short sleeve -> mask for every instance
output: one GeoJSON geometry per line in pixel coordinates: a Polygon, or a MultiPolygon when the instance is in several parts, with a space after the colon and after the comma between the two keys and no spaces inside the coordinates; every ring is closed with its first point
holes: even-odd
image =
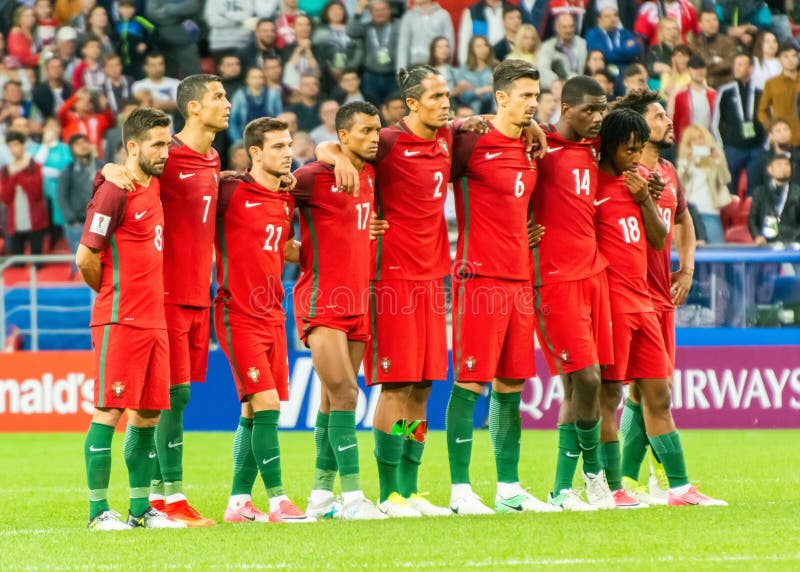
{"type": "Polygon", "coordinates": [[[308,205],[312,199],[316,175],[319,171],[313,164],[309,164],[298,169],[294,174],[297,180],[297,184],[291,192],[295,205],[301,208],[308,205]]]}
{"type": "Polygon", "coordinates": [[[127,195],[126,191],[106,182],[96,189],[95,193],[87,206],[87,215],[80,243],[89,248],[100,251],[107,248],[114,233],[123,222],[127,204],[127,195]]]}
{"type": "Polygon", "coordinates": [[[455,181],[462,177],[466,174],[469,160],[482,134],[475,132],[463,132],[454,135],[453,144],[453,159],[451,167],[450,181],[455,181]]]}
{"type": "Polygon", "coordinates": [[[380,133],[377,156],[371,163],[374,165],[378,165],[382,160],[388,156],[401,132],[398,126],[396,126],[381,129],[380,133]]]}

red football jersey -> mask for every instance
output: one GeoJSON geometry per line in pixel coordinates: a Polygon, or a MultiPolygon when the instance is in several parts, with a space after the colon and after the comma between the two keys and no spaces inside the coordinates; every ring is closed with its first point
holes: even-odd
{"type": "Polygon", "coordinates": [[[526,153],[524,140],[507,137],[493,128],[484,135],[470,132],[456,135],[454,141],[454,153],[452,175],[459,232],[454,272],[462,276],[482,276],[513,280],[531,280],[531,251],[528,245],[527,224],[530,200],[537,180],[537,163],[526,153]]]}
{"type": "Polygon", "coordinates": [[[596,150],[599,140],[569,141],[560,136],[552,126],[545,127],[547,133],[548,151],[545,157],[539,160],[539,175],[532,199],[534,223],[546,226],[545,234],[541,242],[533,252],[535,285],[579,280],[593,276],[606,267],[607,263],[598,250],[595,226],[595,197],[597,189],[598,172],[596,150]]]}
{"type": "Polygon", "coordinates": [[[271,191],[259,184],[247,173],[240,177],[225,180],[220,187],[220,198],[217,210],[217,230],[215,240],[218,288],[215,303],[223,305],[226,312],[260,320],[269,325],[283,325],[285,318],[282,303],[284,295],[281,278],[284,262],[284,246],[292,231],[291,221],[294,203],[290,193],[271,191]]]}
{"type": "Polygon", "coordinates": [[[370,247],[369,224],[373,206],[375,173],[372,166],[366,163],[360,174],[360,191],[358,197],[339,192],[336,184],[333,166],[323,162],[311,162],[296,171],[297,184],[292,194],[300,214],[301,251],[300,256],[301,275],[295,287],[293,295],[298,314],[311,318],[327,315],[340,316],[365,315],[369,310],[370,247]]]}
{"type": "Polygon", "coordinates": [[[180,141],[177,137],[173,137],[167,162],[161,178],[162,201],[166,223],[165,233],[164,274],[165,304],[170,304],[203,307],[209,307],[215,219],[220,173],[220,160],[214,148],[202,156],[180,141]]]}
{"type": "Polygon", "coordinates": [[[120,324],[140,328],[166,329],[163,293],[164,216],[159,196],[159,181],[154,176],[146,188],[136,184],[134,192],[127,192],[108,182],[102,182],[87,207],[87,216],[80,244],[101,251],[102,277],[100,291],[94,303],[90,325],[120,324]]]}
{"type": "Polygon", "coordinates": [[[623,176],[617,177],[598,171],[599,181],[596,198],[597,241],[601,252],[608,262],[607,272],[612,313],[638,313],[654,310],[647,285],[647,239],[639,205],[635,202],[627,188],[623,176]]]}
{"type": "Polygon", "coordinates": [[[423,139],[413,134],[402,121],[395,125],[381,130],[378,155],[375,161],[376,179],[375,207],[379,217],[388,221],[390,226],[386,233],[374,241],[373,254],[374,279],[430,280],[442,278],[450,272],[449,243],[444,208],[450,171],[453,130],[450,126],[439,129],[434,139],[423,139]]]}
{"type": "MultiPolygon", "coordinates": [[[[657,204],[658,209],[667,227],[667,233],[664,248],[660,251],[648,246],[648,284],[654,307],[658,311],[674,310],[671,292],[671,250],[673,238],[675,219],[687,209],[686,199],[678,179],[675,169],[671,163],[664,159],[659,159],[656,170],[667,184],[657,204]]],[[[640,174],[645,178],[649,176],[651,170],[640,164],[639,169],[640,174]]]]}

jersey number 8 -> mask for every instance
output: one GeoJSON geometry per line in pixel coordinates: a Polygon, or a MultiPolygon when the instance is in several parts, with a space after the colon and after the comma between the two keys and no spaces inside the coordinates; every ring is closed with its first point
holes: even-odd
{"type": "Polygon", "coordinates": [[[163,229],[162,225],[156,225],[155,228],[154,244],[157,250],[157,251],[161,252],[163,249],[163,229]]]}

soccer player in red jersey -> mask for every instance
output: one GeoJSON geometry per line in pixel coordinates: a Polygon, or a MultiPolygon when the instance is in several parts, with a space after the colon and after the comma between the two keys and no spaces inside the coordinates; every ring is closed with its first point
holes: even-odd
{"type": "Polygon", "coordinates": [[[300,263],[302,273],[294,289],[295,318],[301,339],[310,349],[315,369],[323,384],[322,397],[315,428],[316,458],[315,476],[307,513],[313,517],[338,516],[348,520],[386,519],[386,515],[364,496],[359,483],[359,462],[355,412],[358,396],[357,378],[369,333],[370,218],[373,211],[375,171],[369,163],[377,154],[381,124],[378,110],[370,103],[354,102],[341,106],[336,115],[336,127],[342,151],[360,172],[360,192],[357,196],[341,192],[337,186],[332,164],[315,161],[305,165],[294,173],[297,183],[292,193],[300,214],[300,263]],[[334,501],[333,485],[337,470],[341,476],[343,507],[334,501]]]}
{"type": "Polygon", "coordinates": [[[215,324],[220,346],[228,358],[245,415],[253,419],[250,453],[258,467],[270,499],[269,522],[303,523],[316,521],[306,515],[284,494],[277,428],[281,401],[288,400],[288,359],[282,302],[284,295],[281,278],[286,253],[293,248],[291,217],[295,205],[289,191],[295,182],[290,173],[292,155],[292,140],[286,123],[270,118],[261,118],[248,123],[243,139],[253,167],[241,177],[225,180],[220,187],[215,245],[219,289],[215,298],[215,324]]]}
{"type": "MultiPolygon", "coordinates": [[[[161,197],[165,216],[164,291],[170,355],[170,410],[163,413],[156,431],[159,470],[152,484],[150,500],[154,507],[191,526],[211,526],[215,521],[202,516],[188,502],[183,492],[183,414],[190,398],[190,382],[204,382],[207,366],[210,331],[210,295],[215,215],[220,174],[220,161],[212,143],[217,132],[227,128],[230,108],[222,83],[216,75],[199,74],[190,76],[181,81],[177,94],[177,108],[186,121],[185,127],[172,139],[168,161],[161,177],[161,197]]],[[[125,173],[120,173],[110,165],[102,169],[107,178],[125,183],[125,173]]],[[[251,489],[257,473],[252,466],[250,482],[251,489]]]]}
{"type": "MultiPolygon", "coordinates": [[[[597,215],[598,241],[601,251],[609,261],[608,273],[614,332],[614,364],[603,370],[604,391],[601,399],[605,415],[615,418],[622,394],[622,381],[635,380],[641,396],[647,437],[662,461],[669,480],[668,505],[726,506],[725,502],[710,498],[691,486],[687,474],[681,442],[671,414],[669,373],[671,369],[658,319],[647,284],[648,246],[657,252],[664,247],[667,228],[648,191],[647,181],[638,172],[638,165],[645,142],[649,140],[649,129],[642,115],[630,109],[613,110],[605,119],[601,131],[601,157],[597,215]]],[[[613,476],[609,481],[618,508],[632,508],[648,506],[627,493],[622,487],[618,459],[613,476]]],[[[612,424],[614,437],[616,433],[616,423],[612,424]]]]}
{"type": "Polygon", "coordinates": [[[169,408],[169,364],[162,280],[164,236],[164,216],[159,197],[158,175],[163,171],[168,151],[170,118],[160,110],[142,109],[132,112],[122,128],[128,156],[126,166],[134,177],[134,189],[128,192],[109,182],[101,182],[87,207],[86,224],[76,256],[76,263],[85,282],[99,294],[95,301],[90,324],[95,357],[96,379],[94,397],[95,410],[84,447],[90,506],[89,528],[93,530],[121,530],[135,527],[174,528],[185,526],[150,507],[148,497],[150,480],[156,461],[154,434],[160,411],[169,408]],[[107,496],[111,467],[111,448],[114,431],[125,408],[129,410],[129,421],[125,435],[124,454],[129,476],[130,510],[127,524],[120,521],[109,507],[107,496]]]}
{"type": "Polygon", "coordinates": [[[554,491],[549,498],[549,502],[566,510],[595,510],[594,506],[584,503],[571,488],[579,456],[583,455],[583,475],[590,504],[613,507],[613,499],[606,483],[599,456],[600,428],[598,398],[600,383],[600,365],[613,363],[611,323],[605,267],[608,263],[598,251],[595,229],[597,174],[597,137],[607,106],[606,93],[594,79],[578,75],[565,83],[562,95],[562,115],[557,123],[546,127],[548,147],[546,156],[539,161],[539,176],[532,200],[532,222],[546,227],[546,236],[533,251],[536,320],[535,325],[538,339],[551,374],[560,374],[564,387],[564,396],[559,414],[559,451],[554,491]]]}
{"type": "Polygon", "coordinates": [[[455,135],[452,173],[459,233],[453,279],[453,358],[456,379],[447,409],[447,439],[452,485],[450,508],[455,514],[489,514],[493,512],[472,490],[469,477],[475,402],[485,383],[492,383],[489,426],[494,448],[498,480],[494,508],[499,512],[560,510],[535,498],[520,487],[518,471],[521,430],[519,407],[524,380],[535,375],[530,253],[527,230],[531,195],[537,181],[537,162],[526,150],[523,129],[532,123],[539,93],[539,72],[531,63],[513,59],[502,62],[494,71],[493,84],[498,110],[487,133],[468,132],[455,135]]]}

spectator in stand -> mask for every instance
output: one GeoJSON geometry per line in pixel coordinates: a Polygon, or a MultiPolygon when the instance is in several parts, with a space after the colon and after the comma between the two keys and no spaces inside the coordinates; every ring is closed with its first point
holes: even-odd
{"type": "Polygon", "coordinates": [[[599,70],[590,76],[598,82],[606,93],[607,101],[611,102],[615,100],[615,78],[608,70],[599,70]]]}
{"type": "Polygon", "coordinates": [[[143,77],[142,65],[144,61],[144,56],[152,42],[155,29],[152,23],[136,12],[136,0],[120,0],[118,4],[119,19],[116,23],[115,29],[116,41],[116,50],[122,59],[123,73],[138,80],[143,77]]]}
{"type": "Polygon", "coordinates": [[[440,36],[432,40],[429,50],[429,57],[427,63],[437,69],[446,80],[451,93],[451,97],[458,95],[455,91],[458,80],[458,70],[452,64],[452,54],[451,43],[447,38],[440,36]]]}
{"type": "Polygon", "coordinates": [[[309,133],[303,131],[299,131],[293,136],[294,148],[294,160],[298,167],[315,160],[315,144],[309,133]]]}
{"type": "Polygon", "coordinates": [[[396,67],[394,58],[397,51],[399,32],[399,24],[392,19],[389,3],[384,0],[372,0],[369,4],[371,22],[363,12],[367,5],[367,0],[360,0],[355,15],[347,25],[347,32],[353,41],[352,66],[359,68],[363,67],[362,78],[362,92],[368,102],[380,102],[397,90],[395,71],[396,67]]]}
{"type": "Polygon", "coordinates": [[[36,19],[35,33],[34,35],[37,48],[40,52],[46,48],[54,45],[57,31],[59,26],[59,22],[53,15],[53,8],[51,0],[36,0],[33,7],[36,19]]]}
{"type": "Polygon", "coordinates": [[[538,66],[538,54],[541,47],[541,41],[537,31],[531,24],[522,24],[515,39],[514,48],[506,57],[506,59],[518,59],[527,61],[538,66]]]}
{"type": "Polygon", "coordinates": [[[756,111],[763,91],[755,87],[751,78],[752,66],[752,57],[746,54],[738,54],[734,60],[733,65],[734,81],[724,85],[718,90],[715,111],[712,118],[712,132],[723,149],[732,178],[730,190],[733,195],[737,193],[739,179],[742,171],[746,171],[748,179],[748,195],[752,190],[752,185],[757,175],[764,149],[765,133],[763,128],[756,118],[756,111]]]}
{"type": "Polygon", "coordinates": [[[659,42],[658,33],[659,22],[664,16],[669,16],[678,24],[682,43],[687,45],[690,34],[695,35],[699,33],[697,13],[693,4],[688,0],[651,0],[643,3],[636,18],[633,31],[643,37],[649,45],[654,46],[659,42]]]}
{"type": "Polygon", "coordinates": [[[647,51],[645,59],[645,66],[648,72],[650,89],[661,90],[662,86],[661,82],[663,74],[671,74],[673,69],[672,55],[673,51],[680,43],[680,30],[676,21],[670,17],[664,17],[659,21],[658,30],[658,43],[650,47],[647,51]]]}
{"type": "Polygon", "coordinates": [[[547,21],[544,23],[543,36],[549,39],[553,34],[555,22],[558,17],[562,15],[571,15],[574,21],[577,35],[583,36],[587,28],[584,24],[586,19],[588,0],[548,0],[547,21]]]}
{"type": "Polygon", "coordinates": [[[694,205],[700,214],[706,230],[708,244],[724,244],[724,235],[719,214],[720,210],[732,201],[728,188],[731,178],[724,155],[710,132],[703,126],[693,124],[686,127],[678,149],[678,178],[686,194],[686,200],[694,205]]]}
{"type": "Polygon", "coordinates": [[[44,78],[34,89],[32,94],[33,102],[45,118],[55,117],[57,110],[71,94],[72,90],[70,84],[65,81],[65,73],[63,61],[56,57],[52,57],[45,62],[44,67],[44,78]]]}
{"type": "Polygon", "coordinates": [[[333,100],[327,100],[322,103],[320,109],[320,117],[321,123],[315,128],[311,130],[309,134],[315,145],[329,141],[337,142],[338,138],[337,131],[335,127],[335,121],[336,113],[339,108],[339,104],[333,100]]]}
{"type": "Polygon", "coordinates": [[[49,232],[51,245],[55,245],[63,235],[65,220],[58,201],[59,178],[61,169],[71,161],[71,156],[69,146],[61,141],[61,126],[56,118],[50,117],[45,122],[43,128],[42,142],[37,148],[33,156],[34,160],[41,166],[43,177],[43,191],[50,216],[50,225],[49,232]]]}
{"type": "Polygon", "coordinates": [[[541,90],[538,100],[538,107],[536,111],[535,118],[536,122],[540,124],[549,124],[554,122],[553,117],[555,114],[557,101],[550,90],[541,90]]]}
{"type": "Polygon", "coordinates": [[[458,62],[462,67],[467,60],[470,42],[473,37],[478,36],[485,37],[491,46],[501,41],[505,35],[504,20],[504,9],[507,3],[502,0],[481,0],[464,9],[460,20],[458,36],[458,62]]]}
{"type": "Polygon", "coordinates": [[[689,70],[691,81],[688,87],[676,93],[669,106],[669,114],[673,119],[674,139],[680,143],[683,130],[692,124],[700,126],[707,130],[712,128],[711,120],[715,111],[716,91],[706,85],[706,64],[702,56],[692,55],[689,61],[689,70]]]}
{"type": "Polygon", "coordinates": [[[773,122],[768,135],[768,144],[765,153],[763,154],[751,186],[754,189],[759,186],[767,184],[767,163],[769,158],[773,155],[781,154],[789,158],[792,164],[792,181],[800,184],[800,151],[792,145],[792,132],[790,126],[785,120],[778,119],[773,122]]]}
{"type": "Polygon", "coordinates": [[[331,91],[333,86],[337,85],[343,71],[347,66],[347,58],[348,48],[351,41],[346,31],[347,15],[344,4],[339,0],[329,0],[322,9],[321,24],[312,34],[312,45],[316,48],[324,76],[323,81],[327,87],[327,91],[331,91]]]}
{"type": "Polygon", "coordinates": [[[229,102],[235,93],[245,86],[244,79],[242,72],[241,62],[236,54],[225,54],[219,60],[217,66],[217,74],[225,90],[229,102]]]}
{"type": "Polygon", "coordinates": [[[103,93],[93,94],[86,88],[80,88],[58,109],[58,118],[62,125],[62,140],[67,141],[74,133],[84,133],[96,150],[97,157],[103,159],[103,139],[105,131],[116,124],[116,115],[108,108],[107,99],[103,93]],[[99,108],[99,112],[94,110],[99,108]]]}
{"type": "Polygon", "coordinates": [[[714,89],[732,80],[732,62],[734,57],[738,52],[738,48],[735,42],[730,37],[719,32],[719,20],[716,13],[711,10],[703,10],[700,16],[700,23],[701,33],[694,38],[690,46],[694,52],[702,56],[706,61],[708,68],[708,85],[714,89]]]}
{"type": "Polygon", "coordinates": [[[776,36],[770,31],[760,33],[757,37],[753,54],[754,58],[752,79],[756,87],[763,90],[767,80],[779,76],[782,72],[782,67],[778,57],[778,51],[779,45],[776,36]]]}
{"type": "Polygon", "coordinates": [[[240,57],[243,67],[247,68],[254,67],[263,67],[266,59],[280,57],[279,52],[276,47],[276,26],[274,22],[266,18],[262,18],[258,20],[249,43],[244,49],[239,52],[240,57]]]}
{"type": "Polygon", "coordinates": [[[276,30],[277,34],[276,47],[281,50],[286,46],[295,42],[295,33],[294,22],[296,17],[302,13],[298,7],[298,0],[281,0],[281,5],[276,23],[276,30]]]}
{"type": "Polygon", "coordinates": [[[598,50],[589,50],[587,57],[586,64],[584,68],[584,75],[591,76],[598,72],[606,70],[606,64],[605,57],[602,51],[598,50]]]}
{"type": "Polygon", "coordinates": [[[77,42],[78,34],[73,28],[66,26],[59,29],[56,35],[56,42],[54,55],[64,63],[65,77],[71,78],[77,65],[80,61],[77,49],[77,42]]]}
{"type": "Polygon", "coordinates": [[[290,135],[294,136],[298,131],[298,119],[296,114],[290,111],[284,111],[276,118],[279,120],[287,123],[290,135]]]}
{"type": "Polygon", "coordinates": [[[82,0],[55,0],[54,5],[54,17],[59,21],[62,26],[68,25],[72,18],[78,14],[81,10],[82,0]]]}
{"type": "Polygon", "coordinates": [[[319,80],[315,75],[303,75],[300,79],[300,86],[296,93],[297,101],[288,106],[287,110],[296,114],[298,130],[309,132],[319,124],[320,98],[319,100],[320,90],[319,80]]]}
{"type": "Polygon", "coordinates": [[[590,29],[586,36],[586,44],[587,50],[596,50],[602,52],[609,71],[616,76],[623,72],[626,65],[638,60],[643,53],[643,48],[638,38],[631,32],[622,27],[616,7],[610,6],[599,9],[597,27],[590,29]]]}
{"type": "Polygon", "coordinates": [[[648,89],[648,78],[646,68],[641,63],[634,63],[627,66],[622,75],[622,87],[621,92],[624,94],[634,91],[644,91],[648,89]]]}
{"type": "Polygon", "coordinates": [[[533,25],[540,35],[543,30],[543,26],[546,22],[548,4],[548,0],[519,0],[517,5],[520,10],[523,23],[533,25]]]}
{"type": "Polygon", "coordinates": [[[22,66],[33,68],[37,66],[39,62],[39,57],[34,36],[36,23],[36,17],[33,9],[25,6],[19,6],[16,10],[14,15],[13,26],[8,34],[6,52],[8,57],[13,58],[22,66]]]}
{"type": "Polygon", "coordinates": [[[242,144],[236,144],[231,147],[229,157],[228,165],[230,169],[238,173],[242,173],[250,168],[250,160],[247,151],[242,144]]]}
{"type": "MultiPolygon", "coordinates": [[[[32,130],[31,128],[32,124],[26,117],[19,116],[14,118],[7,123],[7,132],[15,132],[22,133],[26,138],[26,152],[33,157],[38,149],[38,145],[35,141],[31,139],[32,130]]],[[[0,144],[0,167],[10,164],[13,159],[8,149],[8,145],[0,144]]],[[[39,124],[33,123],[34,127],[39,124]]],[[[1,137],[0,143],[4,141],[1,137]]]]}
{"type": "MultiPolygon", "coordinates": [[[[398,69],[407,67],[412,64],[424,63],[429,60],[431,42],[438,37],[444,37],[453,45],[455,39],[453,26],[450,14],[437,3],[432,0],[416,0],[412,8],[406,11],[401,20],[399,34],[396,58],[396,65],[398,69]]],[[[516,18],[521,24],[521,19],[517,10],[516,18]]]]}
{"type": "Polygon", "coordinates": [[[99,5],[92,8],[89,12],[87,18],[87,29],[80,37],[84,42],[87,38],[94,37],[100,42],[101,54],[103,56],[115,53],[115,46],[109,34],[111,30],[108,13],[104,7],[99,5]]]}
{"type": "Polygon", "coordinates": [[[69,148],[73,159],[61,170],[59,178],[58,202],[64,216],[65,222],[64,233],[71,250],[75,254],[79,243],[86,217],[86,208],[93,195],[93,183],[96,172],[102,167],[102,163],[95,158],[92,153],[92,145],[86,136],[80,133],[75,133],[69,139],[69,148]]]}
{"type": "Polygon", "coordinates": [[[223,54],[236,52],[246,47],[249,42],[253,23],[257,18],[267,16],[266,9],[270,9],[270,6],[257,0],[239,0],[235,2],[206,1],[204,14],[205,22],[209,29],[209,47],[212,57],[217,59],[223,54]]]}
{"type": "MultiPolygon", "coordinates": [[[[566,80],[582,73],[585,67],[587,56],[586,41],[575,34],[575,19],[569,14],[562,14],[555,19],[555,36],[543,42],[539,54],[539,70],[551,70],[559,79],[566,80]]],[[[552,80],[548,81],[546,74],[541,81],[542,87],[547,88],[552,84],[552,80]]]]}
{"type": "Polygon", "coordinates": [[[72,77],[72,86],[75,91],[84,87],[93,92],[97,92],[103,89],[106,78],[103,68],[101,43],[97,38],[90,36],[85,39],[81,49],[83,59],[75,67],[72,77]]]}
{"type": "Polygon", "coordinates": [[[7,80],[3,87],[2,94],[2,102],[0,102],[0,125],[4,126],[10,124],[15,118],[22,117],[30,118],[36,116],[35,108],[31,101],[26,100],[22,88],[21,82],[14,80],[7,80]]]}
{"type": "Polygon", "coordinates": [[[466,64],[459,69],[458,78],[456,89],[459,94],[457,98],[460,103],[471,106],[476,114],[491,113],[494,109],[493,72],[497,64],[492,48],[486,38],[482,36],[474,36],[469,43],[466,64]]]}
{"type": "Polygon", "coordinates": [[[292,95],[292,91],[282,82],[283,73],[283,69],[281,61],[278,57],[267,57],[264,61],[263,69],[265,73],[266,87],[268,91],[279,97],[283,108],[287,105],[292,95]]]}
{"type": "Polygon", "coordinates": [[[361,102],[366,100],[360,90],[361,80],[356,69],[350,68],[344,70],[339,81],[338,88],[334,91],[334,96],[337,102],[341,105],[352,102],[361,102]]]}
{"type": "Polygon", "coordinates": [[[798,51],[790,42],[780,45],[778,57],[782,67],[782,74],[767,81],[764,88],[758,107],[758,119],[765,130],[775,119],[782,119],[789,124],[792,134],[792,145],[796,147],[800,146],[800,118],[798,114],[798,97],[800,93],[800,78],[798,78],[798,51]]]}
{"type": "Polygon", "coordinates": [[[88,15],[91,9],[96,6],[96,0],[80,0],[80,8],[74,16],[70,20],[69,25],[76,30],[79,35],[83,35],[87,31],[88,25],[88,15]]]}
{"type": "Polygon", "coordinates": [[[761,0],[715,0],[715,10],[720,20],[724,32],[735,41],[744,46],[749,52],[753,49],[755,37],[760,30],[769,30],[772,24],[772,18],[769,6],[761,0]]]}
{"type": "Polygon", "coordinates": [[[800,185],[793,181],[791,162],[786,156],[779,154],[770,156],[767,167],[769,177],[767,183],[754,189],[752,202],[748,220],[748,227],[756,245],[761,246],[777,242],[786,244],[800,242],[800,185]]]}
{"type": "Polygon", "coordinates": [[[170,113],[176,109],[177,90],[180,82],[174,78],[165,76],[166,64],[164,56],[160,53],[152,52],[146,55],[144,64],[145,78],[135,82],[132,89],[135,97],[139,100],[141,91],[146,91],[152,96],[153,106],[170,113]]]}
{"type": "Polygon", "coordinates": [[[521,27],[523,23],[522,14],[518,6],[511,4],[506,4],[503,8],[503,22],[505,33],[504,37],[493,46],[496,57],[498,61],[503,61],[513,51],[521,27]]]}
{"type": "Polygon", "coordinates": [[[691,82],[691,76],[688,65],[692,54],[691,50],[686,46],[679,44],[672,50],[671,61],[671,66],[668,71],[662,74],[659,82],[662,99],[669,101],[680,91],[688,87],[691,82]]]}
{"type": "Polygon", "coordinates": [[[112,162],[116,163],[115,156],[122,145],[122,127],[125,121],[133,110],[137,109],[139,105],[135,98],[129,98],[121,103],[120,109],[117,115],[117,124],[106,130],[103,140],[103,147],[104,151],[103,156],[106,163],[112,162]]]}
{"type": "Polygon", "coordinates": [[[292,89],[298,89],[301,75],[313,75],[321,79],[320,56],[312,41],[312,20],[306,14],[300,14],[294,19],[295,35],[295,41],[283,48],[282,53],[284,64],[283,83],[292,89]]]}
{"type": "Polygon", "coordinates": [[[125,101],[133,97],[133,87],[134,81],[130,76],[124,75],[122,59],[119,55],[113,54],[105,58],[103,69],[106,79],[103,85],[104,92],[108,100],[110,109],[116,114],[119,113],[125,101]]]}
{"type": "Polygon", "coordinates": [[[43,191],[43,180],[41,168],[26,150],[27,137],[21,132],[11,131],[6,134],[6,144],[12,159],[10,164],[0,169],[0,197],[6,206],[7,214],[7,230],[10,240],[12,254],[19,255],[25,253],[26,246],[30,246],[30,254],[42,254],[45,231],[51,225],[43,191]]]}
{"type": "Polygon", "coordinates": [[[565,81],[560,79],[556,79],[551,83],[550,90],[555,100],[555,108],[551,122],[554,124],[560,119],[561,113],[561,96],[563,89],[565,81]]]}
{"type": "Polygon", "coordinates": [[[396,93],[386,98],[381,106],[380,111],[384,127],[394,125],[404,118],[407,112],[405,101],[400,94],[396,93]]]}
{"type": "Polygon", "coordinates": [[[195,20],[199,18],[200,4],[197,0],[146,0],[146,16],[154,25],[158,31],[154,39],[155,43],[154,47],[166,55],[166,74],[173,78],[180,78],[199,73],[201,69],[197,42],[199,34],[199,28],[195,20]]]}
{"type": "Polygon", "coordinates": [[[279,90],[270,90],[266,88],[266,79],[263,69],[256,67],[248,69],[246,75],[245,87],[237,91],[231,99],[231,106],[228,130],[228,135],[232,144],[241,144],[245,126],[252,120],[262,117],[276,117],[282,112],[283,107],[279,90]]]}

